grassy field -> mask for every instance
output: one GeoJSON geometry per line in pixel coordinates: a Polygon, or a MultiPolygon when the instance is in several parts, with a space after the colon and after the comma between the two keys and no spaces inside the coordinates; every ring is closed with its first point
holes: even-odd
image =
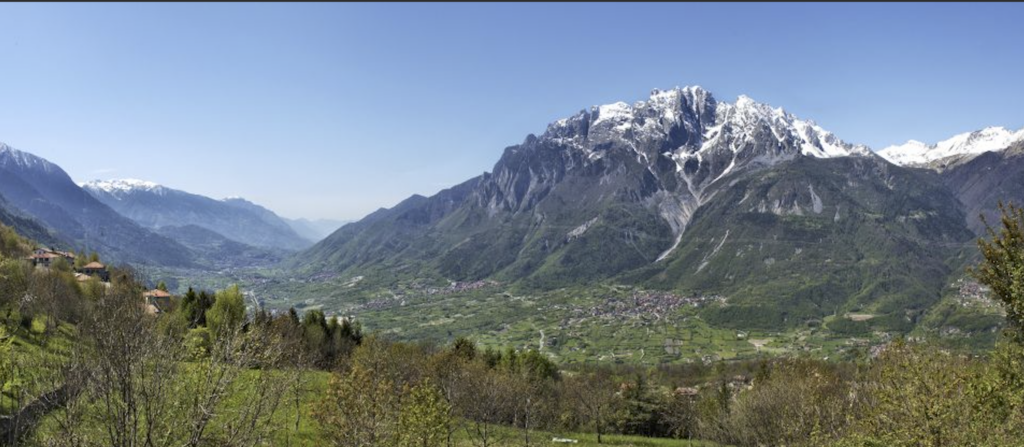
{"type": "MultiPolygon", "coordinates": [[[[49,371],[48,365],[58,364],[67,354],[75,336],[75,327],[68,324],[61,324],[47,331],[46,321],[42,318],[34,318],[28,328],[19,325],[6,327],[12,343],[11,361],[12,369],[0,372],[4,376],[0,381],[0,414],[8,414],[22,402],[32,397],[51,390],[56,379],[49,371]]],[[[19,321],[21,316],[14,312],[10,321],[19,321]]]]}
{"type": "MultiPolygon", "coordinates": [[[[620,363],[652,366],[683,363],[756,358],[762,356],[797,354],[847,359],[862,355],[869,345],[885,342],[884,335],[868,333],[860,340],[841,334],[836,334],[821,326],[793,328],[780,331],[727,329],[711,325],[702,316],[703,304],[631,311],[634,289],[618,286],[600,286],[535,293],[514,293],[497,286],[477,290],[430,294],[401,288],[378,289],[347,286],[344,278],[337,278],[337,287],[324,286],[322,296],[305,299],[296,305],[300,313],[310,309],[321,309],[330,315],[353,316],[369,331],[379,331],[399,340],[424,340],[446,345],[459,336],[467,336],[482,346],[498,348],[509,347],[539,349],[560,364],[620,363]]],[[[265,303],[272,308],[289,306],[290,301],[270,299],[265,303]]]]}
{"type": "MultiPolygon", "coordinates": [[[[545,291],[529,291],[499,283],[471,290],[451,289],[446,281],[400,275],[359,277],[336,275],[301,278],[254,270],[233,272],[231,278],[218,278],[211,286],[238,282],[267,308],[283,310],[293,306],[301,313],[316,308],[330,315],[354,316],[367,331],[379,331],[399,340],[447,343],[463,335],[486,347],[538,348],[561,364],[623,363],[648,366],[754,358],[779,355],[804,355],[820,358],[852,360],[866,356],[872,346],[883,344],[898,336],[926,338],[969,350],[990,349],[1002,320],[997,306],[980,301],[962,303],[953,284],[942,291],[942,298],[924,314],[886,316],[871,307],[834,308],[832,314],[798,325],[779,324],[777,329],[748,327],[740,322],[723,325],[716,309],[739,310],[742,297],[727,298],[724,304],[712,302],[618,313],[631,305],[633,294],[646,292],[634,287],[605,282],[545,291]]],[[[770,308],[745,317],[756,318],[770,308]]]]}
{"type": "MultiPolygon", "coordinates": [[[[652,447],[718,447],[723,445],[710,442],[693,440],[653,438],[636,436],[614,435],[602,435],[602,443],[597,443],[597,434],[589,433],[554,433],[542,431],[530,431],[530,445],[547,446],[607,446],[652,447]],[[555,442],[554,438],[573,440],[578,442],[555,442]]],[[[496,438],[498,442],[494,445],[503,446],[526,446],[526,432],[522,430],[515,430],[502,427],[498,429],[496,438]]],[[[454,438],[458,447],[472,447],[480,444],[465,430],[459,430],[454,438]]]]}
{"type": "MultiPolygon", "coordinates": [[[[304,378],[306,386],[299,405],[289,402],[285,403],[275,416],[275,423],[284,428],[275,431],[268,445],[281,446],[311,447],[324,445],[319,424],[309,415],[314,403],[326,390],[329,374],[324,372],[308,372],[304,378]]],[[[608,434],[602,435],[602,443],[598,445],[596,433],[568,433],[531,430],[529,434],[530,445],[547,446],[565,445],[582,446],[681,447],[715,447],[721,444],[701,441],[653,438],[608,434]],[[556,442],[555,438],[574,440],[578,442],[556,442]]],[[[494,446],[526,446],[527,434],[525,430],[499,426],[491,426],[492,434],[488,444],[494,446]]],[[[481,444],[473,431],[473,424],[464,422],[452,437],[456,447],[473,447],[481,444]]],[[[41,443],[57,430],[57,415],[51,414],[42,424],[34,440],[41,443]]],[[[243,392],[232,396],[223,403],[229,413],[249,401],[243,392]]],[[[79,432],[89,433],[102,439],[103,433],[87,416],[79,432]]],[[[215,432],[220,429],[215,419],[210,431],[215,432]]],[[[240,389],[247,389],[245,382],[251,378],[242,378],[240,389]]]]}

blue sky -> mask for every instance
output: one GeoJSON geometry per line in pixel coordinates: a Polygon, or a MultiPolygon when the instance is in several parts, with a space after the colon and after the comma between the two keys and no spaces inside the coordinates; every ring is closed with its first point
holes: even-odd
{"type": "Polygon", "coordinates": [[[389,207],[413,193],[429,195],[491,169],[505,147],[521,142],[528,133],[542,133],[547,123],[597,104],[646,99],[651,89],[700,84],[728,102],[742,93],[816,122],[845,140],[878,148],[914,139],[932,143],[958,133],[995,125],[1016,129],[1024,126],[1024,31],[1024,4],[389,4],[276,3],[4,4],[0,4],[0,141],[57,162],[77,180],[135,177],[215,198],[243,196],[288,217],[356,219],[380,207],[389,207]]]}

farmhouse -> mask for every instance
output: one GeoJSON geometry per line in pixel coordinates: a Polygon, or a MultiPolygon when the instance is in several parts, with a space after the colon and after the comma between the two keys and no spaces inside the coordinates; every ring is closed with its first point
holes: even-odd
{"type": "Polygon", "coordinates": [[[147,312],[151,314],[159,314],[165,312],[170,309],[171,303],[171,295],[169,292],[158,289],[153,289],[143,293],[144,303],[147,312]]]}
{"type": "Polygon", "coordinates": [[[73,253],[60,251],[44,248],[38,248],[33,251],[33,254],[26,258],[35,266],[49,267],[57,259],[62,258],[73,264],[76,256],[73,253]]]}
{"type": "Polygon", "coordinates": [[[78,272],[88,276],[95,276],[99,278],[105,282],[109,282],[109,273],[105,265],[101,263],[97,262],[91,262],[78,269],[77,268],[78,272]]]}

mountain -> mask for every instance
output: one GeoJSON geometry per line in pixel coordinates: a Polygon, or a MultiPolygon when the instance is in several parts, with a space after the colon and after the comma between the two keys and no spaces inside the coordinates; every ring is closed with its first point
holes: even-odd
{"type": "Polygon", "coordinates": [[[215,266],[220,270],[245,267],[269,267],[281,261],[288,252],[279,249],[256,247],[229,239],[216,232],[197,225],[187,225],[183,226],[165,226],[155,229],[158,233],[181,243],[193,251],[204,264],[215,266]]]}
{"type": "Polygon", "coordinates": [[[43,244],[49,247],[68,249],[70,248],[66,242],[61,241],[44,225],[28,216],[25,215],[15,208],[0,194],[0,223],[12,228],[19,234],[38,243],[43,244]]]}
{"type": "Polygon", "coordinates": [[[959,134],[932,145],[911,141],[902,145],[887,147],[877,153],[896,165],[926,169],[940,173],[943,183],[959,200],[965,213],[969,228],[978,235],[985,235],[982,214],[991,223],[998,225],[999,201],[1024,204],[1024,133],[1024,129],[1013,131],[1000,127],[988,127],[977,131],[959,134]]]}
{"type": "Polygon", "coordinates": [[[998,228],[1000,224],[998,202],[1011,202],[1017,205],[1024,205],[1024,139],[1014,142],[1004,149],[978,154],[941,172],[944,183],[958,198],[965,210],[970,228],[979,235],[984,235],[985,226],[981,218],[982,214],[990,224],[998,228]]]}
{"type": "Polygon", "coordinates": [[[343,221],[328,219],[320,219],[312,220],[303,218],[293,219],[283,218],[291,227],[294,231],[307,240],[316,241],[320,241],[350,221],[343,221]]]}
{"type": "Polygon", "coordinates": [[[716,326],[748,330],[803,326],[831,315],[854,312],[876,315],[871,324],[875,330],[907,332],[924,311],[936,303],[951,274],[962,272],[960,265],[948,261],[973,242],[975,235],[965,227],[960,203],[935,173],[897,167],[873,157],[814,159],[805,157],[742,175],[718,186],[715,197],[696,212],[674,256],[633,273],[632,282],[663,289],[711,291],[728,297],[729,306],[709,309],[703,316],[716,326]]]}
{"type": "Polygon", "coordinates": [[[308,247],[313,243],[299,236],[287,222],[272,212],[260,206],[239,198],[218,200],[162,186],[152,182],[130,179],[100,181],[96,180],[83,184],[83,188],[98,200],[125,216],[145,227],[156,230],[166,227],[198,226],[217,233],[228,239],[256,247],[289,250],[293,251],[308,247]]]}
{"type": "MultiPolygon", "coordinates": [[[[721,297],[721,305],[705,305],[695,311],[707,325],[720,330],[783,332],[824,326],[832,334],[854,337],[909,332],[940,303],[971,257],[975,236],[958,193],[947,184],[949,177],[932,170],[894,165],[863,146],[847,143],[815,124],[741,95],[735,102],[721,102],[699,86],[655,92],[646,101],[598,106],[550,124],[541,136],[530,135],[520,144],[506,148],[493,170],[429,197],[414,196],[348,225],[283,263],[299,278],[267,292],[294,298],[281,304],[310,303],[340,310],[380,305],[377,297],[403,293],[419,284],[467,284],[484,279],[498,281],[507,291],[539,298],[534,324],[566,311],[566,304],[546,306],[541,302],[568,294],[598,296],[621,285],[694,297],[721,297]],[[865,320],[842,318],[853,313],[865,320]]],[[[546,327],[565,336],[590,329],[564,324],[546,327]]],[[[380,310],[379,324],[388,324],[408,311],[380,310]]],[[[475,307],[459,313],[475,316],[488,311],[475,307]]],[[[476,316],[474,325],[498,323],[476,316]]],[[[428,303],[415,312],[432,314],[428,303]]],[[[450,306],[433,311],[447,317],[450,306]]]]}
{"type": "Polygon", "coordinates": [[[544,288],[607,278],[652,265],[671,265],[697,210],[712,203],[736,177],[805,159],[856,158],[885,164],[866,147],[846,143],[816,124],[742,96],[732,103],[717,101],[711,93],[697,86],[665,91],[655,90],[646,102],[605,104],[552,123],[541,137],[529,135],[522,144],[507,148],[492,171],[430,197],[414,196],[391,209],[383,209],[345,227],[288,261],[290,266],[309,273],[321,271],[354,274],[367,271],[410,271],[458,280],[491,277],[544,288]]]}
{"type": "Polygon", "coordinates": [[[172,240],[149,231],[100,202],[73,182],[66,172],[56,165],[42,158],[0,143],[0,192],[15,209],[50,228],[58,239],[80,249],[103,253],[104,258],[119,262],[128,262],[181,267],[193,266],[192,255],[187,248],[172,240]]]}
{"type": "Polygon", "coordinates": [[[1015,142],[1024,141],[1024,128],[1016,131],[1011,131],[1001,127],[988,127],[980,130],[956,135],[946,140],[930,145],[913,140],[901,145],[891,146],[878,151],[878,154],[892,163],[903,166],[933,168],[939,170],[967,161],[983,153],[993,151],[999,151],[1008,147],[1015,142]]]}

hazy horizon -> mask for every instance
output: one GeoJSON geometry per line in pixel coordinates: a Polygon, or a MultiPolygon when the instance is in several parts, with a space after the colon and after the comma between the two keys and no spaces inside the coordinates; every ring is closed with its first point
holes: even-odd
{"type": "Polygon", "coordinates": [[[491,169],[505,148],[544,131],[547,124],[595,105],[644,100],[651,89],[701,85],[723,102],[744,95],[816,122],[846,141],[877,150],[913,139],[930,143],[989,126],[1024,127],[1019,108],[1024,92],[1016,76],[1022,66],[1024,33],[1014,22],[1024,9],[1021,4],[427,4],[1,4],[0,55],[6,66],[0,89],[0,141],[63,166],[77,183],[96,179],[135,178],[218,199],[238,195],[290,218],[354,220],[416,194],[428,196],[491,169]]]}

